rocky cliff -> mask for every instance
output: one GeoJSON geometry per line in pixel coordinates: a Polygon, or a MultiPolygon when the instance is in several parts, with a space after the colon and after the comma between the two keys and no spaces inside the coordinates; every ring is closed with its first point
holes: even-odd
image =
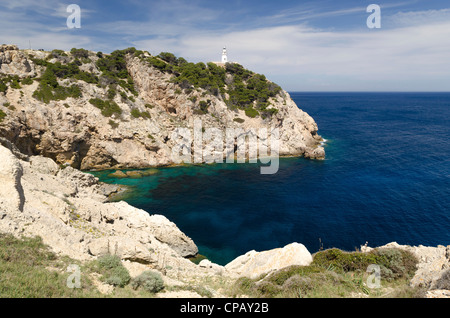
{"type": "Polygon", "coordinates": [[[2,45],[0,49],[0,135],[13,143],[25,154],[49,157],[57,163],[83,169],[138,168],[173,164],[172,151],[177,141],[173,139],[173,132],[178,128],[194,129],[194,120],[201,120],[203,128],[241,128],[245,131],[264,127],[270,129],[278,128],[280,142],[279,155],[284,156],[304,156],[310,158],[322,159],[325,155],[316,124],[310,116],[298,108],[287,93],[261,75],[251,72],[236,64],[230,64],[226,67],[191,63],[167,53],[154,58],[147,52],[131,49],[116,51],[109,55],[76,49],[66,52],[55,50],[51,52],[22,50],[13,45],[2,45]]]}

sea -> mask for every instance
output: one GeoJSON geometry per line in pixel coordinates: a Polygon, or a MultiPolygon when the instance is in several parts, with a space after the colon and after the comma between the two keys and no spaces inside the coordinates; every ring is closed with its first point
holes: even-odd
{"type": "Polygon", "coordinates": [[[158,168],[158,173],[138,179],[121,179],[109,177],[110,171],[93,172],[102,182],[129,185],[132,190],[124,199],[130,204],[151,214],[162,214],[174,223],[198,245],[200,254],[217,264],[224,265],[250,250],[261,251],[282,247],[293,242],[304,244],[311,253],[328,248],[338,248],[349,251],[357,250],[363,245],[374,247],[394,242],[399,244],[433,246],[450,245],[450,93],[357,93],[289,92],[297,106],[312,116],[318,125],[320,134],[324,139],[326,159],[322,161],[294,157],[280,159],[278,172],[269,176],[260,173],[261,164],[247,163],[243,164],[231,163],[158,168]]]}

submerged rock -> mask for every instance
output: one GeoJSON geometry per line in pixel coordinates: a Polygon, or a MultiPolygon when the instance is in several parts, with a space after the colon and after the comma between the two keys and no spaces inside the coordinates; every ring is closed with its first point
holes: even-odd
{"type": "Polygon", "coordinates": [[[122,171],[118,170],[116,171],[115,172],[108,175],[109,177],[120,178],[126,178],[127,176],[127,174],[122,171]]]}
{"type": "Polygon", "coordinates": [[[143,176],[143,174],[139,171],[127,171],[126,174],[127,177],[134,178],[142,178],[143,176]]]}

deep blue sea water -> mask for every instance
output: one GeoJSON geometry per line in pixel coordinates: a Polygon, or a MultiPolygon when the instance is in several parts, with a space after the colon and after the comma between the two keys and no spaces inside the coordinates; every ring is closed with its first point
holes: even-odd
{"type": "Polygon", "coordinates": [[[437,246],[450,244],[450,93],[290,93],[298,106],[312,116],[319,125],[319,134],[325,138],[326,161],[314,161],[298,158],[281,158],[278,174],[261,176],[258,164],[220,164],[188,167],[162,168],[159,174],[140,179],[112,179],[107,177],[108,172],[95,173],[103,181],[133,185],[135,191],[126,201],[153,214],[163,214],[196,242],[201,253],[217,264],[225,264],[250,250],[261,251],[284,246],[293,242],[303,243],[312,254],[322,248],[336,247],[346,250],[353,250],[368,242],[369,246],[378,246],[394,241],[401,244],[437,246]]]}

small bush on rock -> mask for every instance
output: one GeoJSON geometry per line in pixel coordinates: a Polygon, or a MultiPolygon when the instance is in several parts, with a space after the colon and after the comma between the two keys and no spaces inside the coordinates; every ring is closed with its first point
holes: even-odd
{"type": "Polygon", "coordinates": [[[435,289],[443,289],[450,290],[450,269],[446,270],[436,282],[434,288],[435,289]]]}
{"type": "Polygon", "coordinates": [[[97,260],[97,269],[103,277],[103,279],[106,283],[114,286],[123,287],[129,283],[131,278],[127,269],[123,266],[119,257],[115,255],[104,255],[97,260]]]}
{"type": "Polygon", "coordinates": [[[145,289],[147,291],[151,293],[156,293],[164,289],[164,283],[162,278],[160,274],[156,272],[150,271],[146,271],[141,274],[133,279],[131,283],[132,287],[135,289],[137,289],[141,287],[145,289]]]}

